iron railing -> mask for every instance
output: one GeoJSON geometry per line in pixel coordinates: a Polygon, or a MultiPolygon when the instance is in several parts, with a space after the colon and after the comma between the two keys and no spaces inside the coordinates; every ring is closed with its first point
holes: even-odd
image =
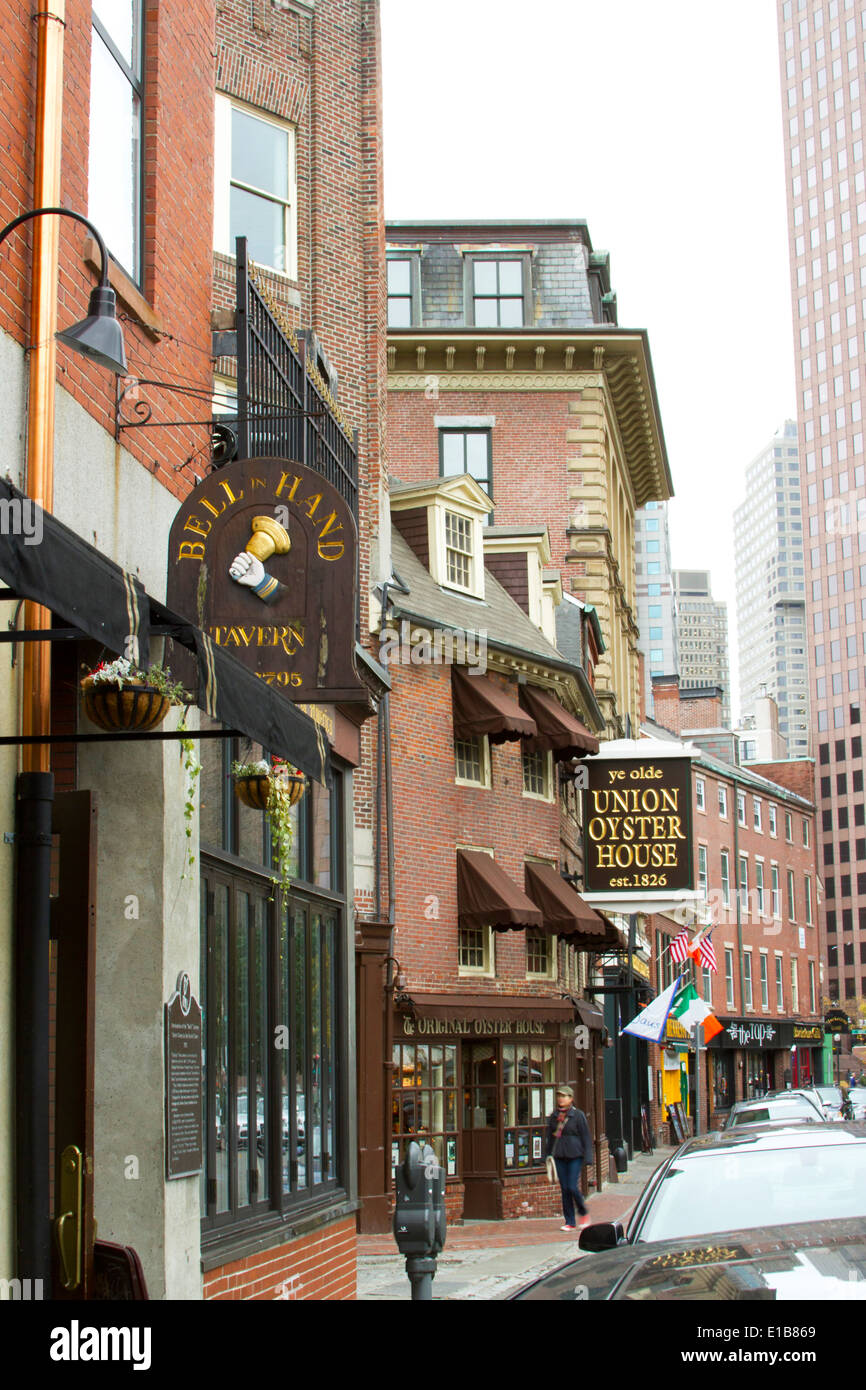
{"type": "Polygon", "coordinates": [[[358,475],[356,437],[340,420],[339,411],[315,365],[306,361],[306,344],[281,317],[279,307],[269,302],[248,257],[246,237],[236,239],[238,458],[279,457],[294,459],[322,474],[341,493],[358,521],[358,475]]]}

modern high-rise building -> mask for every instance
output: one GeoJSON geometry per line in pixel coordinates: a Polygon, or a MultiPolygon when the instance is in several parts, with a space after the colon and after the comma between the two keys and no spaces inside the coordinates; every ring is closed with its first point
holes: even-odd
{"type": "Polygon", "coordinates": [[[677,657],[681,690],[718,686],[722,692],[722,726],[731,727],[730,682],[727,629],[727,604],[712,598],[709,571],[680,570],[672,572],[674,601],[677,617],[677,657]]]}
{"type": "Polygon", "coordinates": [[[647,677],[647,712],[652,714],[652,677],[662,674],[673,675],[678,674],[676,613],[673,592],[668,502],[650,502],[635,512],[635,536],[636,614],[639,631],[638,645],[645,658],[647,677]]]}
{"type": "Polygon", "coordinates": [[[832,999],[851,999],[866,989],[866,830],[864,820],[861,714],[866,635],[866,533],[866,494],[861,378],[866,382],[866,167],[863,143],[863,113],[866,95],[866,6],[862,0],[777,0],[795,345],[801,479],[804,502],[806,605],[813,734],[817,753],[819,856],[825,897],[828,967],[824,989],[832,999]]]}
{"type": "Polygon", "coordinates": [[[771,695],[778,708],[778,726],[790,757],[809,756],[808,683],[806,648],[803,527],[796,423],[788,419],[747,468],[745,501],[734,511],[734,528],[740,703],[740,718],[747,721],[754,717],[758,699],[771,695]]]}

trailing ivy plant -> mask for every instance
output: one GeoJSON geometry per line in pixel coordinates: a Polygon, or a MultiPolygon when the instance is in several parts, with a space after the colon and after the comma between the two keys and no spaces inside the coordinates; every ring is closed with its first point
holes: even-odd
{"type": "Polygon", "coordinates": [[[233,762],[231,772],[236,779],[257,777],[268,779],[268,792],[266,811],[270,829],[273,861],[276,871],[276,880],[284,895],[288,893],[291,882],[290,870],[293,841],[293,828],[291,816],[293,801],[289,778],[298,771],[284,760],[274,757],[272,763],[262,760],[250,763],[233,762]]]}

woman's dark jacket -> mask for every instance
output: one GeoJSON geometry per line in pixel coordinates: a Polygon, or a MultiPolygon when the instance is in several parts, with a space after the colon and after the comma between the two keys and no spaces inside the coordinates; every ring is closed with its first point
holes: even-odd
{"type": "Polygon", "coordinates": [[[555,1111],[547,1118],[547,1141],[545,1156],[567,1159],[582,1158],[590,1161],[592,1157],[592,1141],[585,1113],[573,1106],[569,1109],[561,1136],[555,1142],[554,1138],[559,1122],[559,1112],[555,1111]]]}

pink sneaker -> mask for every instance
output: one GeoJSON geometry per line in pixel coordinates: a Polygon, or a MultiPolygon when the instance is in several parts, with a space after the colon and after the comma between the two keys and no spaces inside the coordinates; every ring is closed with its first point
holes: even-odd
{"type": "Polygon", "coordinates": [[[571,1225],[564,1224],[559,1228],[563,1231],[574,1231],[575,1227],[571,1225]]]}

